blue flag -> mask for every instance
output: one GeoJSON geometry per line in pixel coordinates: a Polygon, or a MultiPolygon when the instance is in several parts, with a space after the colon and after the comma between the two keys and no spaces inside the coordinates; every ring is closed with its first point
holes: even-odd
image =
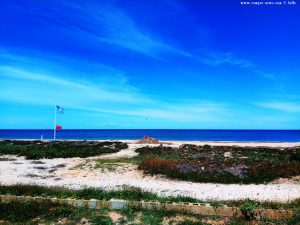
{"type": "Polygon", "coordinates": [[[63,115],[64,111],[64,108],[63,108],[60,106],[56,105],[56,108],[58,113],[62,113],[63,115]]]}

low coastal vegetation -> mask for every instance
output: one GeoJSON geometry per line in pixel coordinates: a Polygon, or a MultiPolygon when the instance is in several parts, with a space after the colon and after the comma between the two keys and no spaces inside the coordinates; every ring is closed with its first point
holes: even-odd
{"type": "Polygon", "coordinates": [[[81,208],[77,208],[63,204],[54,203],[45,201],[41,202],[37,201],[14,201],[8,202],[0,201],[0,224],[8,225],[13,224],[19,225],[28,224],[34,225],[35,224],[77,224],[90,224],[101,225],[99,224],[108,225],[113,224],[111,219],[108,215],[108,210],[105,209],[101,210],[97,210],[81,208]]]}
{"type": "Polygon", "coordinates": [[[85,224],[96,225],[130,224],[151,225],[169,224],[176,225],[203,225],[216,224],[219,220],[221,224],[247,224],[242,220],[238,220],[238,223],[234,220],[231,221],[228,219],[216,217],[203,217],[199,215],[193,215],[182,212],[182,213],[158,210],[144,210],[136,208],[127,207],[122,210],[116,210],[112,211],[106,208],[98,209],[78,208],[63,204],[59,204],[45,201],[42,202],[38,201],[18,201],[4,202],[0,201],[0,224],[11,225],[19,225],[28,224],[32,225],[45,224],[60,224],[71,225],[76,224],[81,225],[85,224]]]}
{"type": "MultiPolygon", "coordinates": [[[[136,208],[129,206],[121,210],[117,210],[113,211],[107,208],[99,209],[78,208],[63,204],[54,203],[49,201],[41,200],[0,201],[0,224],[83,224],[101,224],[105,225],[120,224],[149,224],[154,225],[163,224],[186,225],[203,225],[214,224],[235,225],[258,224],[265,225],[269,224],[288,225],[297,225],[300,220],[300,199],[293,202],[285,203],[259,202],[247,200],[220,202],[210,202],[211,205],[216,207],[225,204],[229,206],[233,206],[240,207],[244,213],[244,217],[239,219],[229,218],[222,218],[218,216],[214,216],[206,217],[199,215],[182,212],[181,213],[172,211],[136,208]],[[253,211],[257,208],[292,209],[295,213],[294,217],[274,221],[265,219],[261,221],[254,222],[251,216],[253,211]]],[[[35,196],[65,198],[87,199],[94,198],[107,200],[113,198],[132,200],[183,202],[202,202],[195,199],[183,197],[160,197],[154,194],[143,191],[137,188],[129,188],[120,190],[108,191],[100,189],[92,189],[72,190],[64,188],[52,187],[46,187],[34,185],[16,185],[8,186],[0,185],[0,195],[35,196]]]]}
{"type": "Polygon", "coordinates": [[[83,158],[108,153],[114,153],[124,149],[128,148],[127,144],[122,142],[116,141],[105,141],[101,142],[91,141],[23,141],[5,140],[0,142],[0,155],[13,155],[24,156],[28,159],[39,159],[46,158],[50,159],[55,158],[64,158],[79,157],[83,158]]]}
{"type": "Polygon", "coordinates": [[[11,225],[22,225],[26,224],[30,225],[47,224],[60,224],[71,225],[76,224],[81,225],[85,224],[96,225],[110,225],[117,224],[121,225],[125,224],[136,225],[160,225],[164,224],[175,225],[214,225],[218,224],[227,225],[251,225],[255,224],[264,225],[274,224],[279,225],[298,225],[298,218],[292,218],[281,220],[272,221],[268,220],[260,221],[251,221],[244,219],[223,218],[216,216],[205,217],[200,215],[190,214],[183,212],[179,213],[177,212],[158,210],[146,210],[128,207],[121,210],[115,210],[113,211],[106,208],[100,209],[77,208],[63,204],[59,204],[50,202],[27,201],[0,202],[0,224],[11,225]]]}
{"type": "Polygon", "coordinates": [[[237,183],[249,184],[251,183],[258,184],[270,182],[278,178],[288,178],[300,175],[300,147],[283,149],[260,147],[217,146],[212,146],[206,145],[202,146],[185,144],[178,148],[166,147],[162,146],[152,147],[147,146],[135,150],[139,153],[139,157],[143,159],[139,165],[138,168],[148,174],[163,174],[170,178],[185,180],[196,182],[203,182],[222,183],[226,184],[237,183]]]}
{"type": "Polygon", "coordinates": [[[34,185],[23,185],[22,184],[8,186],[4,185],[0,185],[0,195],[32,196],[52,197],[63,198],[90,199],[109,200],[113,198],[118,199],[130,200],[141,201],[141,200],[148,201],[171,202],[191,202],[195,203],[202,201],[189,197],[180,196],[174,197],[167,197],[159,196],[150,192],[144,191],[138,188],[131,187],[118,190],[105,190],[97,188],[89,188],[76,190],[59,187],[49,187],[34,185]]]}
{"type": "MultiPolygon", "coordinates": [[[[205,146],[185,144],[179,147],[161,146],[150,147],[146,146],[136,149],[137,156],[129,158],[112,158],[108,159],[100,158],[96,159],[94,168],[100,168],[111,171],[121,164],[136,164],[137,168],[146,174],[155,175],[160,174],[175,179],[207,183],[217,183],[232,184],[236,183],[245,184],[259,184],[271,182],[279,178],[290,178],[300,175],[300,147],[287,148],[283,149],[262,147],[215,146],[203,145],[205,146]]],[[[24,156],[28,159],[59,158],[82,157],[81,158],[116,152],[129,147],[126,143],[115,141],[58,141],[54,142],[50,141],[23,141],[5,140],[0,142],[0,155],[11,155],[24,156]]]]}
{"type": "MultiPolygon", "coordinates": [[[[201,199],[197,199],[189,197],[181,196],[160,196],[156,194],[134,187],[125,187],[121,189],[111,190],[106,190],[99,188],[87,188],[75,190],[62,187],[49,187],[37,185],[15,184],[17,185],[0,185],[0,195],[4,195],[42,197],[70,198],[79,199],[96,199],[101,200],[120,199],[134,201],[147,201],[170,202],[180,202],[201,203],[205,203],[201,199]]],[[[259,208],[282,209],[300,209],[300,199],[295,200],[287,203],[273,202],[269,202],[246,200],[217,201],[211,201],[205,202],[215,206],[219,206],[224,205],[236,207],[242,207],[249,208],[251,205],[259,208]]]]}

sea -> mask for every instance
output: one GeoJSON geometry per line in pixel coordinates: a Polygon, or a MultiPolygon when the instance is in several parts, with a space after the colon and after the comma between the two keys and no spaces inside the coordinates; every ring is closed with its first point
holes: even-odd
{"type": "MultiPolygon", "coordinates": [[[[250,142],[300,142],[300,130],[219,130],[215,129],[211,130],[203,129],[66,129],[64,130],[57,130],[56,134],[56,138],[60,140],[135,140],[140,139],[144,136],[148,136],[153,137],[159,140],[168,140],[191,141],[227,141],[250,142]]],[[[53,139],[53,130],[37,129],[18,129],[16,130],[0,129],[0,139],[53,139]]]]}

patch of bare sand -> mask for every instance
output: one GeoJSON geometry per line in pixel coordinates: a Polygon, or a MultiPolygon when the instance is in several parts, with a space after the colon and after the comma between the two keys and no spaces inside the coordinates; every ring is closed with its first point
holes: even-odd
{"type": "Polygon", "coordinates": [[[112,219],[113,223],[119,222],[117,221],[123,216],[119,213],[114,211],[110,211],[108,214],[108,216],[112,219]]]}
{"type": "Polygon", "coordinates": [[[173,217],[164,217],[163,221],[162,222],[163,225],[176,224],[187,220],[189,221],[196,222],[200,220],[195,217],[182,215],[177,215],[173,217]]]}
{"type": "MultiPolygon", "coordinates": [[[[230,146],[251,147],[265,147],[284,148],[291,147],[300,146],[300,142],[251,142],[223,141],[178,141],[170,140],[172,141],[165,140],[167,141],[160,142],[160,144],[150,144],[150,146],[160,145],[161,144],[166,145],[170,145],[173,147],[177,147],[183,144],[208,145],[215,146],[230,146]]],[[[136,143],[136,140],[122,140],[125,142],[131,145],[136,143]]],[[[146,145],[148,144],[144,144],[142,145],[146,145]]]]}
{"type": "Polygon", "coordinates": [[[106,180],[122,178],[126,177],[128,179],[143,179],[144,175],[141,171],[137,170],[137,165],[129,164],[121,163],[123,164],[119,164],[115,165],[114,170],[99,169],[95,169],[91,167],[87,166],[88,167],[74,168],[74,167],[70,170],[66,170],[62,171],[58,174],[60,177],[69,178],[79,178],[84,180],[87,179],[98,179],[96,180],[102,179],[106,180]]]}
{"type": "Polygon", "coordinates": [[[194,216],[184,215],[175,215],[177,216],[169,217],[165,217],[162,222],[163,225],[176,224],[177,224],[184,221],[199,222],[204,222],[205,224],[214,225],[223,225],[227,224],[228,220],[227,222],[228,219],[223,219],[225,218],[213,220],[210,218],[202,218],[200,219],[194,216]]]}
{"type": "Polygon", "coordinates": [[[250,147],[263,147],[282,148],[286,148],[291,147],[300,146],[300,142],[231,142],[213,141],[214,142],[206,141],[168,141],[169,143],[175,147],[177,147],[183,144],[189,144],[202,145],[221,146],[231,146],[250,147]]]}
{"type": "Polygon", "coordinates": [[[286,178],[280,178],[273,181],[268,184],[299,184],[300,186],[300,176],[294,176],[296,177],[286,178]]]}
{"type": "Polygon", "coordinates": [[[114,158],[129,157],[133,157],[138,155],[139,154],[135,152],[135,148],[136,149],[144,145],[138,144],[128,144],[128,148],[126,149],[124,149],[116,153],[108,154],[106,154],[94,157],[90,157],[90,159],[97,158],[114,158]]]}

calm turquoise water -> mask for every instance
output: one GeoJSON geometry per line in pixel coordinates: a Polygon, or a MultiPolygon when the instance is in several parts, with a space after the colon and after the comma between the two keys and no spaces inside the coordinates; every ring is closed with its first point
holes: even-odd
{"type": "MultiPolygon", "coordinates": [[[[80,130],[57,130],[57,139],[76,139],[80,140],[91,139],[97,139],[101,140],[110,139],[118,139],[122,140],[131,139],[139,139],[145,135],[154,137],[160,140],[169,140],[204,141],[250,141],[283,142],[300,142],[300,130],[139,130],[130,129],[132,130],[114,129],[80,130]]],[[[53,139],[53,130],[0,130],[0,139],[40,139],[42,134],[44,139],[53,139]]]]}

